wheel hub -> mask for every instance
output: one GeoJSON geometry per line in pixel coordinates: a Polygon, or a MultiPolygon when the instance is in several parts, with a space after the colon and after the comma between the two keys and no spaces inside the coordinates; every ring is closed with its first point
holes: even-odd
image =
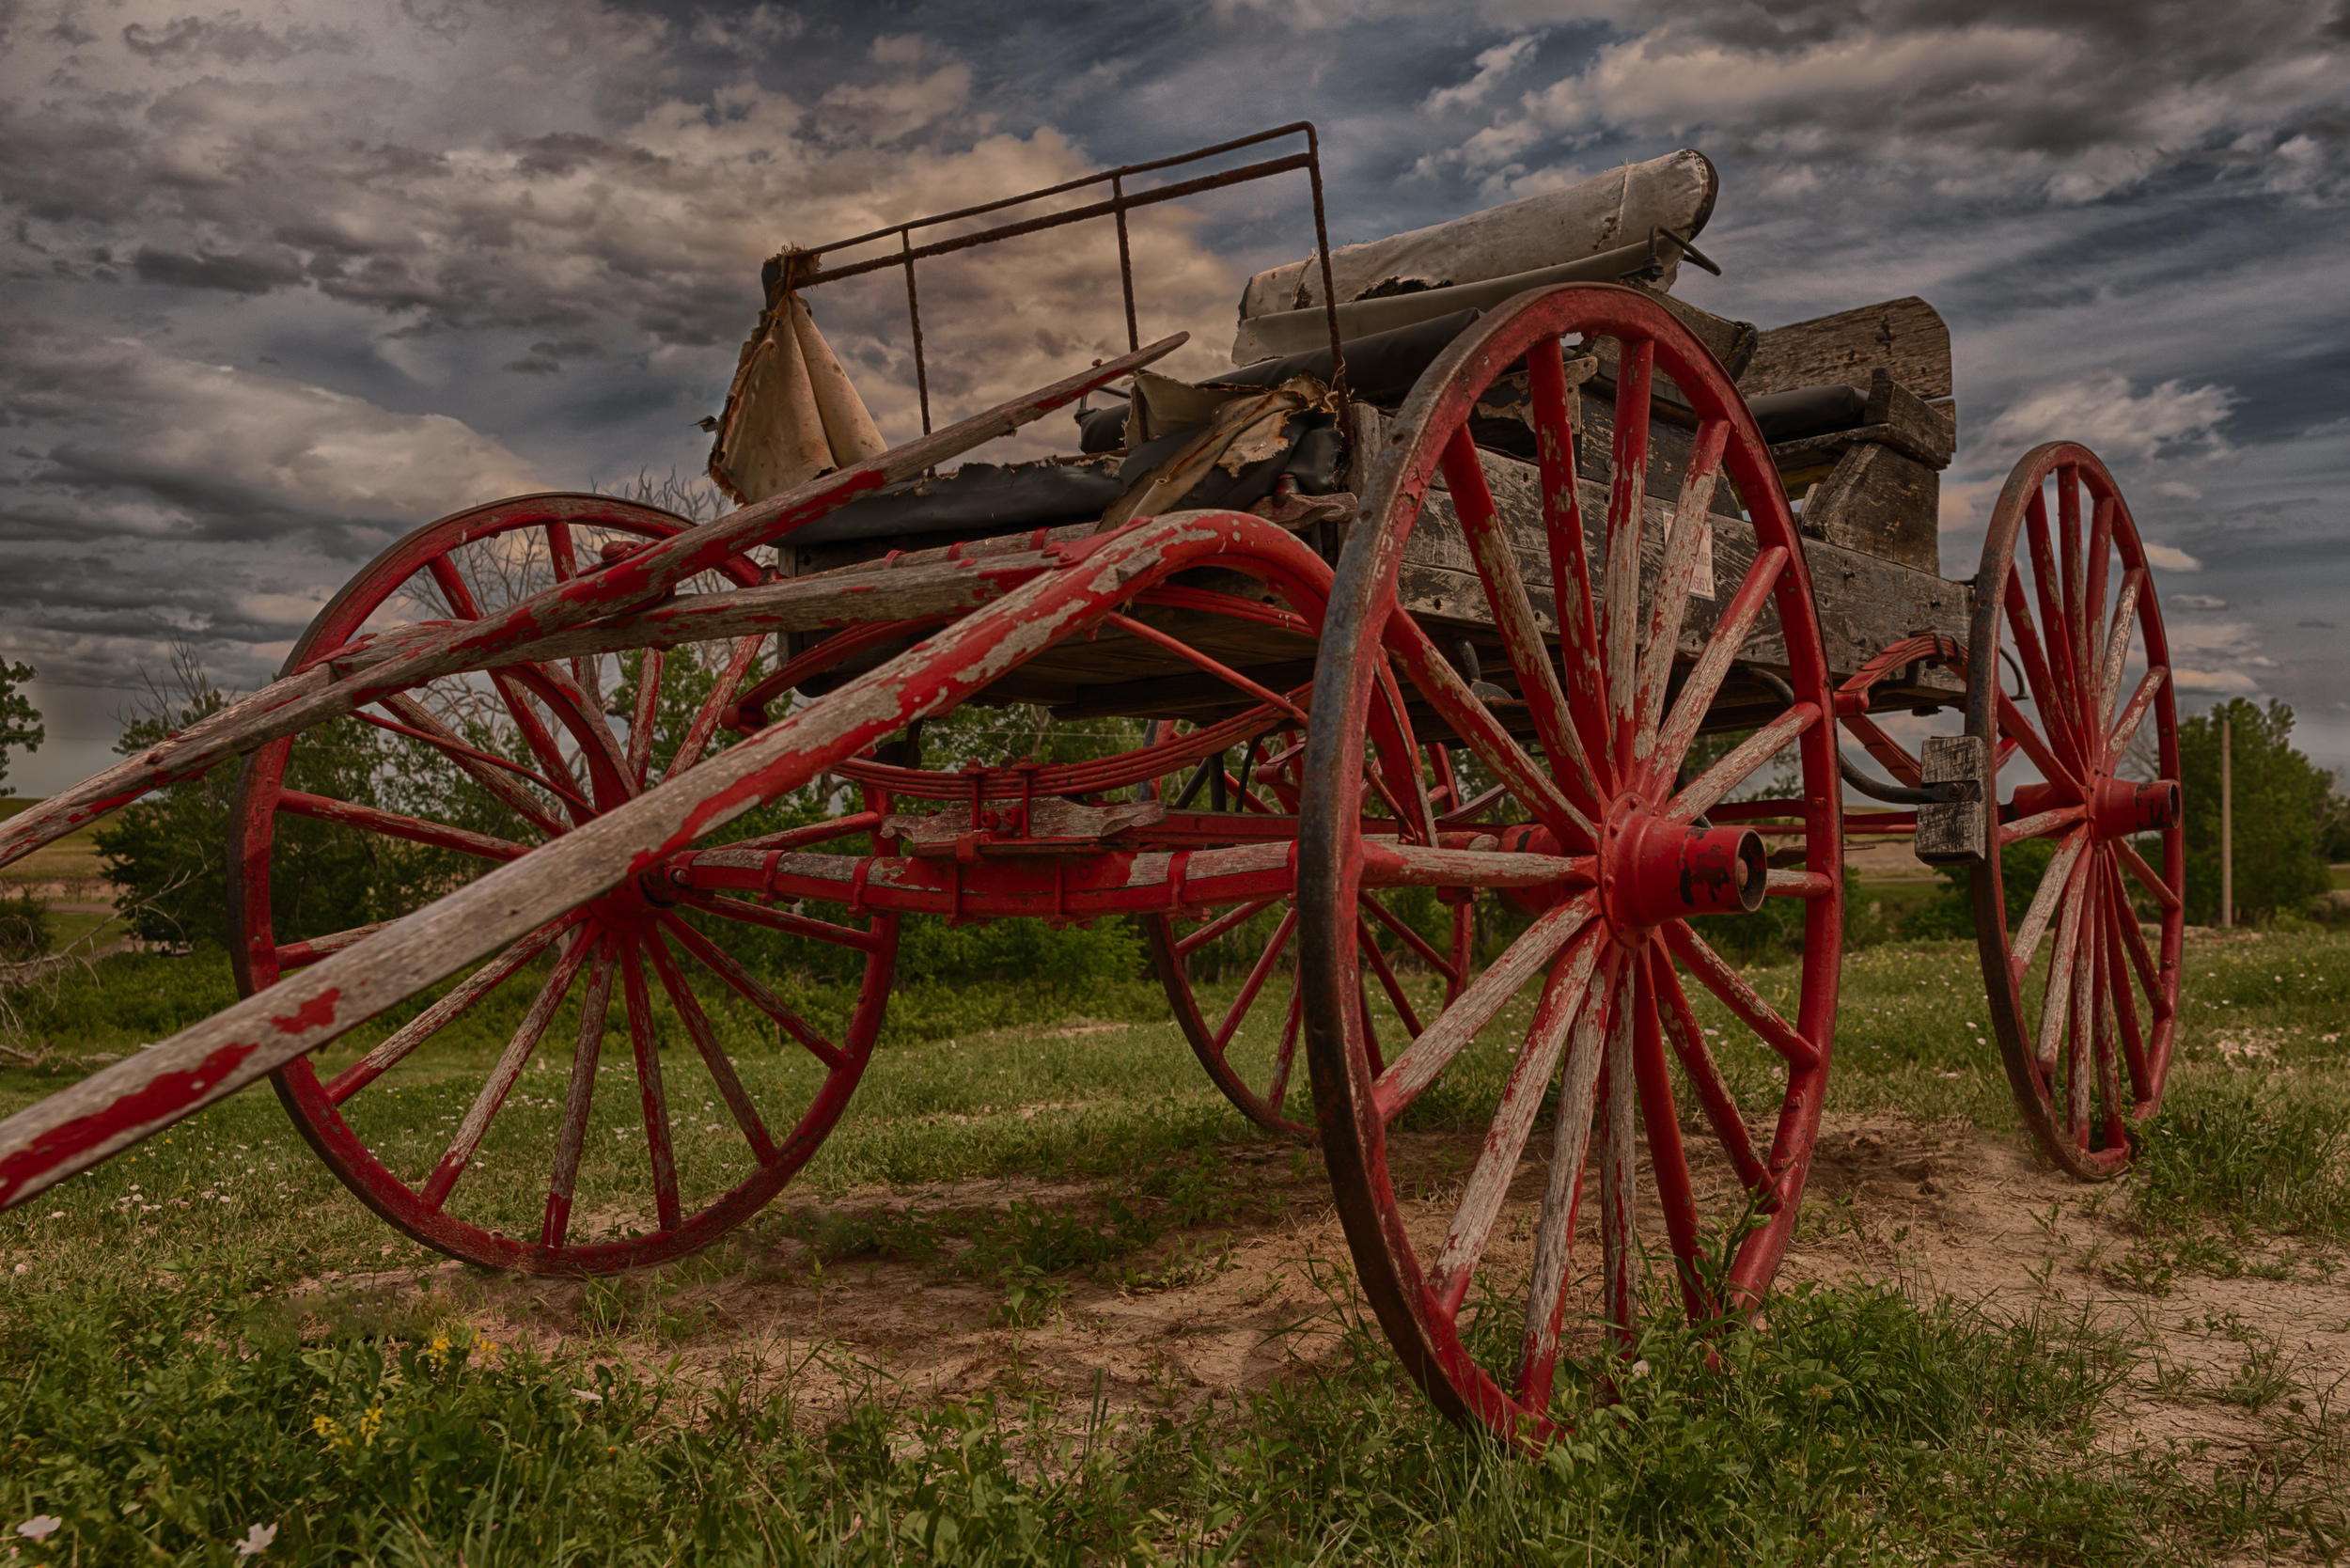
{"type": "Polygon", "coordinates": [[[1598,869],[1602,907],[1619,940],[1630,946],[1644,941],[1654,928],[1668,920],[1702,915],[1754,912],[1760,907],[1767,882],[1767,862],[1761,838],[1749,828],[1688,825],[1662,816],[1635,795],[1625,794],[1613,804],[1601,824],[1598,869]]]}

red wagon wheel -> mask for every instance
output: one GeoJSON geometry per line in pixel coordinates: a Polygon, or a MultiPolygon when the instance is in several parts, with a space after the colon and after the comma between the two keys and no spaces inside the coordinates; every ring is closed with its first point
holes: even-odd
{"type": "MultiPolygon", "coordinates": [[[[1292,1113],[1297,1049],[1302,1035],[1303,997],[1297,982],[1297,917],[1293,898],[1276,898],[1215,913],[1187,932],[1169,916],[1150,916],[1141,922],[1149,949],[1178,1025],[1209,1075],[1233,1105],[1261,1127],[1292,1137],[1311,1137],[1313,1127],[1292,1113]],[[1211,1001],[1200,993],[1200,956],[1230,936],[1238,938],[1244,959],[1240,985],[1229,1000],[1211,1001]],[[1269,1038],[1270,1051],[1247,1049],[1269,1038]],[[1254,1019],[1257,1027],[1245,1043],[1243,1032],[1254,1019]]],[[[1422,1026],[1403,977],[1423,968],[1442,982],[1446,1003],[1455,998],[1467,979],[1474,936],[1473,896],[1465,889],[1440,889],[1448,928],[1434,943],[1395,907],[1395,899],[1366,888],[1359,898],[1364,958],[1407,1043],[1422,1026]]],[[[1301,799],[1305,740],[1298,729],[1277,731],[1225,775],[1225,792],[1244,808],[1295,816],[1301,799]]],[[[1429,747],[1440,778],[1451,776],[1444,747],[1429,747]]]]}
{"type": "MultiPolygon", "coordinates": [[[[613,1270],[658,1262],[705,1244],[758,1210],[822,1144],[862,1073],[884,1013],[897,917],[825,921],[731,899],[674,900],[640,878],[553,920],[462,975],[434,1000],[338,1041],[335,1064],[305,1058],[274,1075],[282,1101],[320,1157],[374,1211],[419,1242],[479,1264],[547,1273],[613,1270]],[[856,996],[842,1019],[813,1021],[752,972],[776,967],[776,951],[825,960],[856,996]],[[787,1052],[776,1088],[755,1091],[736,1066],[748,1040],[721,999],[741,999],[762,1020],[764,1056],[787,1052]],[[608,1025],[616,1013],[633,1082],[617,1128],[596,1115],[608,1025]],[[604,1214],[607,1240],[579,1237],[600,1187],[654,1195],[650,1212],[604,1214]],[[569,1061],[550,1074],[539,1048],[560,1030],[572,1036],[569,1061]],[[451,1069],[449,1052],[469,1042],[489,1060],[451,1069]]],[[[754,635],[700,657],[692,648],[512,666],[415,686],[348,719],[267,745],[248,760],[235,805],[230,883],[240,984],[248,996],[500,863],[575,830],[711,755],[765,640],[754,635]],[[304,893],[353,857],[365,860],[373,907],[314,909],[304,893]]],[[[368,565],[319,616],[290,654],[289,670],[402,620],[473,619],[682,530],[686,519],[610,497],[548,494],[476,508],[418,529],[368,565]]],[[[791,823],[773,841],[800,849],[869,833],[871,814],[791,823]]],[[[758,582],[760,569],[738,557],[722,572],[739,586],[758,582]]]]}
{"type": "Polygon", "coordinates": [[[1308,1058],[1324,1147],[1361,1283],[1402,1361],[1443,1411],[1525,1444],[1547,1439],[1561,1337],[1578,1287],[1575,1245],[1587,1152],[1598,1165],[1599,1317],[1626,1346],[1640,1308],[1639,1257],[1653,1236],[1672,1262],[1681,1306],[1693,1319],[1754,1309],[1772,1279],[1793,1228],[1825,1090],[1841,955],[1841,842],[1830,684],[1800,545],[1766,448],[1726,373],[1657,302],[1626,288],[1587,285],[1522,295],[1479,321],[1424,374],[1392,427],[1337,576],[1314,698],[1307,759],[1298,884],[1308,1058]],[[1350,1005],[1362,961],[1358,894],[1381,877],[1381,843],[1364,832],[1359,763],[1372,693],[1397,676],[1511,794],[1485,883],[1534,918],[1384,1068],[1350,1005]],[[1499,635],[1515,699],[1491,707],[1398,604],[1399,565],[1430,488],[1447,482],[1482,602],[1456,616],[1499,635]],[[1511,539],[1499,519],[1465,421],[1482,392],[1521,359],[1528,367],[1543,500],[1540,537],[1511,539]],[[1577,332],[1616,343],[1612,478],[1593,572],[1573,461],[1576,431],[1560,335],[1577,332]],[[1446,1080],[1484,1128],[1451,1214],[1402,1195],[1410,1154],[1396,1120],[1446,1080]],[[1765,896],[1799,900],[1805,943],[1784,1012],[1719,955],[1690,917],[1756,909],[1765,896]],[[1790,745],[1800,761],[1799,825],[1770,870],[1756,834],[1720,822],[1723,799],[1790,745]],[[1675,509],[1643,501],[1653,379],[1674,384],[1698,425],[1675,509]],[[1528,1178],[1542,1195],[1518,1225],[1498,1224],[1544,1104],[1556,1104],[1547,1156],[1528,1178]],[[1717,706],[1746,708],[1752,734],[1686,777],[1693,742],[1717,706]],[[1783,673],[1792,705],[1752,681],[1722,696],[1742,653],[1783,673]],[[1707,513],[1716,479],[1726,471],[1752,518],[1751,528],[1707,513]],[[1702,1027],[1691,992],[1718,1002],[1728,1034],[1702,1027]],[[1720,577],[1713,598],[1700,574],[1709,540],[1720,577]]]}
{"type": "Polygon", "coordinates": [[[2076,444],[2038,447],[2012,473],[1988,529],[1973,619],[1967,728],[1992,748],[1995,853],[1972,871],[1972,895],[1995,1032],[2019,1107],[2039,1143],[2063,1168],[2084,1179],[2106,1179],[2127,1168],[2131,1125],[2158,1109],[2175,1037],[2184,920],[2184,854],[2177,724],[2167,644],[2145,551],[2125,501],[2099,459],[2076,444]],[[2051,845],[2036,890],[2013,919],[2006,884],[2025,844],[2051,845]],[[1999,654],[2012,648],[2024,689],[2002,690],[1999,654]],[[2161,934],[2151,950],[2140,926],[2139,900],[2149,907],[2161,934]],[[2000,792],[1999,774],[2037,776],[2000,792]],[[2140,846],[2150,835],[2160,842],[2154,861],[2140,846]]]}

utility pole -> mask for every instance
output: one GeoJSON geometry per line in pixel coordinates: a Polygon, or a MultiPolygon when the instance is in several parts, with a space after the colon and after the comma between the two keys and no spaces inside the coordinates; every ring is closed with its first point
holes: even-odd
{"type": "Polygon", "coordinates": [[[2220,861],[2221,889],[2218,925],[2222,930],[2232,926],[2232,726],[2230,718],[2223,713],[2220,723],[2221,741],[2220,774],[2220,861]]]}

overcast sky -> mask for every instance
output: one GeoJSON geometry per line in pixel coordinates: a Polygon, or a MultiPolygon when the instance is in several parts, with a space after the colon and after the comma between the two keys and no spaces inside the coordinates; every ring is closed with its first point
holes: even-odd
{"type": "MultiPolygon", "coordinates": [[[[228,686],[260,684],[324,597],[386,542],[434,515],[509,494],[698,471],[769,253],[1302,118],[1320,124],[1335,242],[1372,239],[1688,145],[1710,155],[1724,183],[1704,246],[1729,275],[1684,274],[1685,298],[1763,326],[1915,292],[1952,324],[1963,444],[1945,488],[1944,572],[1970,575],[1989,499],[2021,450],[2055,436],[2086,440],[2113,464],[2168,569],[2157,574],[2187,698],[2273,694],[2296,706],[2304,747],[2328,766],[2350,764],[2350,269],[2345,269],[2350,0],[1502,0],[1435,7],[1384,0],[1130,0],[1129,4],[617,5],[579,0],[0,1],[0,655],[37,664],[51,743],[9,768],[14,793],[43,794],[102,766],[137,671],[186,635],[228,686]]],[[[1124,346],[1107,228],[925,272],[932,395],[943,421],[1124,346]]],[[[1242,279],[1311,243],[1302,180],[1183,214],[1164,207],[1138,227],[1144,334],[1193,329],[1192,368],[1220,364],[1242,279]]],[[[899,295],[852,285],[816,298],[818,315],[893,440],[918,430],[899,295]]]]}

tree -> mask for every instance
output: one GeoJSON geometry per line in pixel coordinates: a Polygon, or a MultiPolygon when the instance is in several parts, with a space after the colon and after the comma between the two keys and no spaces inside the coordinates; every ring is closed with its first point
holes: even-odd
{"type": "MultiPolygon", "coordinates": [[[[239,768],[225,763],[197,777],[163,787],[125,808],[93,834],[109,881],[118,888],[134,933],[145,940],[208,946],[229,945],[227,848],[239,768]]],[[[270,895],[274,932],[280,940],[308,938],[399,914],[463,875],[446,866],[454,856],[320,823],[280,815],[273,825],[270,895]]],[[[398,769],[400,754],[356,719],[341,718],[302,734],[291,751],[286,786],[360,804],[399,808],[414,805],[415,782],[398,769]]],[[[141,710],[128,718],[117,752],[133,756],[227,705],[192,646],[175,646],[168,681],[152,682],[141,710]]],[[[433,779],[435,792],[448,792],[448,780],[433,779]]]]}
{"type": "Polygon", "coordinates": [[[36,678],[35,668],[29,665],[0,659],[0,784],[6,781],[9,749],[14,748],[29,753],[37,750],[46,738],[40,713],[20,688],[36,678]]]}
{"type": "Polygon", "coordinates": [[[2241,698],[2215,707],[2209,713],[2182,721],[2179,732],[2184,793],[2187,916],[2194,923],[2216,923],[2219,903],[2219,723],[2225,717],[2232,730],[2233,890],[2237,919],[2263,924],[2280,911],[2299,910],[2329,885],[2320,837],[2332,812],[2332,776],[2288,744],[2295,718],[2290,705],[2272,699],[2266,708],[2241,698]]]}

